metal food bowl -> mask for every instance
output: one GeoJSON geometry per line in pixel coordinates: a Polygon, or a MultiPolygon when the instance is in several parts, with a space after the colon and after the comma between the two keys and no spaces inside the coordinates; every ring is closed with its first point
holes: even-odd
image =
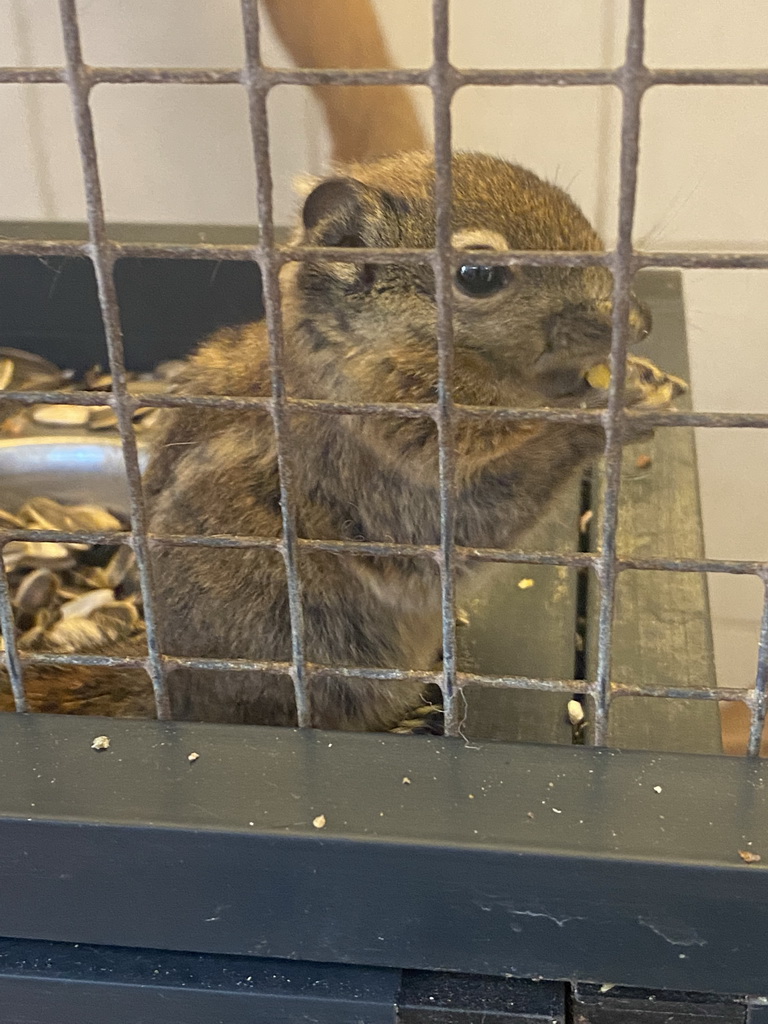
{"type": "MultiPolygon", "coordinates": [[[[120,512],[128,510],[128,488],[119,437],[68,433],[0,440],[0,506],[12,512],[33,496],[51,497],[63,503],[77,504],[81,503],[96,504],[120,512]]],[[[139,443],[139,458],[143,469],[147,459],[147,448],[139,443]]]]}

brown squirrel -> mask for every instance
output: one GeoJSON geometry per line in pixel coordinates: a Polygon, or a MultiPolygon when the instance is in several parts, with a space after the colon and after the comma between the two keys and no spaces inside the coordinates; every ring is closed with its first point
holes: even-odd
{"type": "MultiPolygon", "coordinates": [[[[453,394],[457,403],[488,406],[553,407],[605,406],[607,391],[590,385],[585,374],[607,358],[611,339],[612,277],[606,268],[499,267],[483,265],[483,250],[602,250],[602,242],[568,194],[522,168],[489,156],[460,152],[453,159],[452,244],[478,252],[456,270],[453,286],[454,357],[453,394]]],[[[435,402],[438,390],[435,283],[431,267],[310,261],[287,265],[282,274],[286,391],[292,396],[345,402],[435,402]]],[[[383,415],[333,415],[291,409],[288,454],[299,537],[439,544],[437,427],[432,419],[383,415]]],[[[159,534],[229,534],[277,537],[282,532],[274,431],[267,411],[184,408],[167,411],[144,481],[152,532],[159,534]]],[[[298,555],[308,661],[329,665],[431,669],[440,647],[440,593],[437,566],[430,558],[360,556],[302,550],[298,555]]],[[[290,629],[285,571],[280,553],[262,548],[241,550],[167,546],[155,550],[153,568],[163,651],[172,655],[290,661],[290,629]]],[[[456,544],[472,547],[509,547],[541,516],[551,497],[579,466],[602,451],[605,432],[596,424],[464,419],[456,422],[456,544]]],[[[298,244],[327,247],[432,247],[435,242],[432,155],[408,153],[346,168],[343,173],[315,184],[304,201],[298,244]]],[[[290,678],[271,673],[175,670],[167,676],[174,718],[290,726],[297,720],[290,678]]],[[[32,708],[86,714],[153,715],[151,695],[144,672],[29,668],[26,673],[32,708]]],[[[309,684],[313,726],[335,729],[389,730],[425,701],[420,684],[341,678],[332,673],[309,684]]],[[[217,332],[189,360],[177,387],[182,394],[269,395],[267,328],[257,323],[217,332]]],[[[627,404],[664,404],[685,386],[640,360],[629,360],[627,404]]],[[[650,330],[649,312],[633,300],[629,326],[635,341],[650,330]]],[[[476,585],[484,569],[463,564],[458,583],[476,585]]]]}

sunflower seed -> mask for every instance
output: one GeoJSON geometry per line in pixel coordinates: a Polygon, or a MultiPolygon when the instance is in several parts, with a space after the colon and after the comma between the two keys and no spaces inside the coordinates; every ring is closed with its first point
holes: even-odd
{"type": "Polygon", "coordinates": [[[89,621],[95,624],[99,629],[102,643],[113,644],[130,636],[139,625],[140,617],[135,605],[128,601],[113,601],[94,612],[91,616],[89,621]]]}
{"type": "Polygon", "coordinates": [[[14,603],[20,612],[35,612],[51,603],[59,588],[59,579],[50,569],[41,568],[33,571],[24,577],[15,592],[14,603]]]}
{"type": "Polygon", "coordinates": [[[7,390],[53,390],[59,387],[67,375],[54,364],[36,354],[12,348],[2,347],[0,351],[0,357],[12,361],[12,372],[10,380],[6,386],[7,390]]]}
{"type": "Polygon", "coordinates": [[[38,528],[75,532],[79,531],[100,533],[121,530],[121,523],[116,517],[101,507],[93,505],[64,505],[50,498],[38,497],[30,500],[21,509],[19,515],[38,528]]]}
{"type": "Polygon", "coordinates": [[[6,357],[0,357],[0,390],[8,390],[11,381],[13,377],[14,369],[14,364],[12,360],[6,357]]]}
{"type": "Polygon", "coordinates": [[[104,571],[104,577],[108,586],[114,589],[120,586],[125,580],[128,574],[135,564],[135,555],[132,549],[126,545],[120,545],[104,571]]]}
{"type": "Polygon", "coordinates": [[[137,425],[146,428],[151,426],[157,420],[158,414],[162,411],[158,408],[152,407],[142,407],[135,411],[133,418],[133,422],[137,425]]]}
{"type": "Polygon", "coordinates": [[[96,611],[105,605],[114,601],[113,590],[104,588],[92,590],[77,598],[62,605],[60,612],[62,620],[75,617],[89,618],[96,611]]]}
{"type": "Polygon", "coordinates": [[[75,564],[74,559],[65,546],[61,544],[44,542],[10,542],[4,549],[4,561],[7,572],[23,566],[42,567],[53,569],[69,568],[75,564]],[[15,564],[9,565],[9,559],[15,564]]]}
{"type": "Polygon", "coordinates": [[[24,528],[24,522],[16,516],[13,515],[5,510],[0,509],[0,529],[11,529],[24,528]]]}
{"type": "Polygon", "coordinates": [[[67,653],[84,652],[99,646],[103,640],[103,635],[100,625],[88,618],[73,616],[55,623],[45,632],[45,645],[50,650],[59,653],[67,653]]]}
{"type": "Polygon", "coordinates": [[[19,567],[26,553],[26,546],[24,542],[16,541],[11,541],[4,546],[2,550],[3,564],[6,572],[10,573],[19,567]]]}
{"type": "Polygon", "coordinates": [[[96,430],[111,429],[117,427],[117,415],[114,409],[109,406],[97,406],[91,408],[87,423],[89,430],[96,430]]]}
{"type": "Polygon", "coordinates": [[[39,424],[54,426],[83,426],[88,422],[90,411],[88,407],[72,405],[40,405],[33,408],[31,415],[32,420],[39,424]]]}

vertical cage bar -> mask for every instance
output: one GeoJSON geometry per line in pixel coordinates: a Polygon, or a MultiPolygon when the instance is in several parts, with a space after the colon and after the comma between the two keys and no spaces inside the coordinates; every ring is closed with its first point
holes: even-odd
{"type": "Polygon", "coordinates": [[[747,755],[754,758],[760,754],[762,736],[768,709],[768,574],[763,578],[764,586],[764,600],[759,642],[758,662],[751,714],[750,733],[748,742],[747,755]]]}
{"type": "Polygon", "coordinates": [[[598,661],[595,685],[595,741],[599,746],[606,742],[610,701],[610,682],[614,608],[618,570],[616,548],[623,437],[625,422],[623,407],[633,266],[632,234],[636,196],[641,104],[646,85],[643,60],[645,0],[630,0],[625,59],[620,74],[622,105],[619,206],[618,213],[618,238],[612,262],[613,283],[612,339],[610,356],[611,378],[608,408],[603,419],[606,434],[605,453],[605,492],[600,557],[597,568],[600,585],[600,600],[598,624],[598,661]]]}
{"type": "Polygon", "coordinates": [[[144,608],[148,654],[147,662],[154,691],[158,718],[170,718],[170,708],[158,635],[152,592],[152,569],[146,533],[146,518],[136,440],[132,423],[132,411],[127,390],[123,338],[114,278],[114,260],[109,248],[89,97],[90,87],[83,61],[77,13],[76,0],[58,0],[65,51],[67,74],[84,179],[89,239],[88,253],[95,271],[101,315],[103,321],[119,432],[129,491],[132,544],[138,568],[144,608]]]}
{"type": "Polygon", "coordinates": [[[271,408],[277,454],[283,536],[280,548],[286,571],[291,629],[292,664],[291,675],[294,688],[299,727],[311,726],[311,709],[306,681],[304,627],[300,580],[298,575],[295,513],[291,493],[291,470],[287,453],[288,415],[283,367],[284,340],[279,279],[279,262],[276,257],[273,211],[273,188],[269,150],[269,131],[267,105],[269,82],[264,74],[260,44],[260,21],[257,0],[241,0],[241,5],[246,53],[245,85],[248,97],[250,126],[257,183],[257,203],[261,250],[259,261],[262,277],[263,298],[269,343],[270,376],[273,402],[271,408]]]}
{"type": "Polygon", "coordinates": [[[453,337],[451,281],[453,264],[451,240],[452,165],[451,110],[453,87],[449,57],[449,0],[433,0],[433,63],[429,77],[433,104],[435,184],[435,251],[433,264],[435,275],[437,314],[438,389],[437,418],[439,463],[440,534],[440,571],[443,666],[441,684],[446,735],[457,735],[459,728],[456,705],[455,560],[455,511],[456,501],[453,382],[453,337]]]}
{"type": "Polygon", "coordinates": [[[0,634],[4,642],[4,660],[8,673],[16,711],[21,712],[29,711],[24,685],[23,673],[17,644],[16,631],[8,581],[2,559],[4,547],[0,546],[0,634]]]}

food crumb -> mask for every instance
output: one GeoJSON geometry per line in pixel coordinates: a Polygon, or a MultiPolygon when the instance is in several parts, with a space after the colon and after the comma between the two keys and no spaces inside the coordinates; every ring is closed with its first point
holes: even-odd
{"type": "Polygon", "coordinates": [[[611,376],[610,368],[606,363],[597,364],[590,368],[585,375],[585,377],[590,386],[596,389],[606,390],[610,386],[611,376]]]}
{"type": "Polygon", "coordinates": [[[635,464],[637,469],[646,469],[650,467],[652,463],[652,457],[647,454],[642,454],[637,457],[635,464]]]}
{"type": "Polygon", "coordinates": [[[552,809],[553,813],[560,814],[562,814],[562,810],[554,807],[552,807],[552,809]]]}
{"type": "Polygon", "coordinates": [[[654,792],[658,794],[662,792],[662,787],[659,785],[653,787],[654,792]]]}
{"type": "Polygon", "coordinates": [[[193,762],[200,758],[200,754],[196,752],[191,752],[191,753],[187,755],[187,759],[189,762],[193,762]]]}
{"type": "Polygon", "coordinates": [[[404,776],[402,780],[402,784],[405,785],[409,785],[411,784],[411,780],[408,776],[404,776]]]}
{"type": "Polygon", "coordinates": [[[534,815],[532,811],[528,811],[527,813],[527,817],[530,819],[534,819],[534,815]]]}
{"type": "Polygon", "coordinates": [[[326,824],[326,818],[324,814],[322,814],[317,816],[313,819],[312,823],[315,828],[320,829],[324,828],[326,824]]]}
{"type": "Polygon", "coordinates": [[[579,701],[572,699],[567,702],[567,713],[571,725],[576,726],[582,723],[584,718],[584,712],[583,705],[579,701]]]}
{"type": "Polygon", "coordinates": [[[605,983],[600,986],[599,993],[605,993],[611,990],[615,987],[615,983],[605,983]]]}
{"type": "Polygon", "coordinates": [[[474,794],[470,793],[469,795],[468,793],[468,799],[475,799],[474,794]]]}
{"type": "Polygon", "coordinates": [[[593,510],[586,510],[581,516],[579,520],[579,529],[581,533],[585,533],[588,531],[589,525],[594,515],[593,510]]]}
{"type": "Polygon", "coordinates": [[[522,590],[528,589],[534,586],[535,582],[532,578],[523,578],[517,583],[517,587],[522,590]]]}
{"type": "Polygon", "coordinates": [[[108,736],[105,735],[101,735],[94,738],[91,745],[91,749],[99,751],[108,749],[110,746],[110,741],[108,736]]]}
{"type": "Polygon", "coordinates": [[[762,860],[761,855],[748,850],[739,850],[738,853],[742,860],[747,864],[758,863],[762,860]]]}

